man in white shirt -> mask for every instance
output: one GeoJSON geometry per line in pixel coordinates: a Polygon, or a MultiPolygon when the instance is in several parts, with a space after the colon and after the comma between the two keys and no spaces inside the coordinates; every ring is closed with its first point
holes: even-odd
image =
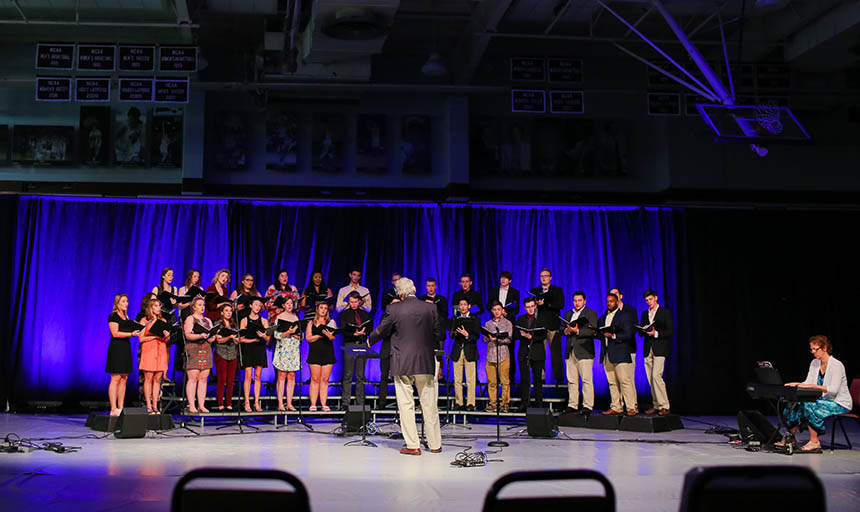
{"type": "Polygon", "coordinates": [[[353,291],[358,292],[363,299],[361,308],[369,313],[372,308],[372,301],[369,290],[360,284],[362,273],[360,269],[354,267],[349,274],[350,280],[349,284],[340,289],[337,296],[336,306],[336,310],[339,314],[349,307],[347,300],[347,296],[353,291]]]}

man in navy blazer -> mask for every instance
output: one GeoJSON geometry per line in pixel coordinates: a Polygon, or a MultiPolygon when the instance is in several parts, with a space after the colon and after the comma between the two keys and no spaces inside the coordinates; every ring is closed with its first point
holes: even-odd
{"type": "Polygon", "coordinates": [[[638,407],[635,386],[633,382],[632,361],[629,348],[631,341],[635,342],[635,338],[633,320],[630,315],[624,314],[618,308],[618,296],[610,292],[607,296],[607,311],[598,319],[598,328],[611,327],[609,330],[602,332],[602,342],[601,359],[608,381],[611,399],[610,410],[604,411],[604,415],[623,415],[623,405],[627,406],[627,416],[635,416],[638,412],[638,407]]]}

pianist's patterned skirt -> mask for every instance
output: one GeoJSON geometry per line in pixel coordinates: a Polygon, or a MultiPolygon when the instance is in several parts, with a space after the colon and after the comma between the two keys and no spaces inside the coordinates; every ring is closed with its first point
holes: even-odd
{"type": "Polygon", "coordinates": [[[814,402],[790,402],[785,408],[783,412],[786,424],[789,428],[797,426],[807,425],[813,429],[819,434],[825,433],[825,426],[824,422],[827,417],[850,412],[850,410],[835,402],[834,400],[821,398],[814,402]]]}

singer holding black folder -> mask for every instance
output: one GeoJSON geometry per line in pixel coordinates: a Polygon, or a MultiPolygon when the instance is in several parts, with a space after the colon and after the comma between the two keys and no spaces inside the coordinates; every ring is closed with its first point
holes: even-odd
{"type": "Polygon", "coordinates": [[[542,407],[542,373],[545,364],[546,352],[544,345],[546,338],[546,327],[537,315],[537,305],[534,297],[527,297],[523,302],[527,313],[518,317],[515,327],[515,337],[520,340],[518,354],[521,376],[520,380],[521,400],[519,412],[526,412],[529,405],[529,375],[530,372],[536,407],[542,407]]]}
{"type": "Polygon", "coordinates": [[[159,285],[153,288],[152,293],[156,295],[162,302],[163,308],[162,308],[165,313],[172,311],[177,302],[176,300],[172,298],[168,300],[161,300],[163,296],[162,293],[167,292],[173,295],[178,295],[178,291],[176,287],[171,285],[174,277],[174,270],[168,266],[162,269],[159,285]]]}
{"type": "Polygon", "coordinates": [[[128,375],[133,369],[132,357],[130,343],[130,338],[140,336],[142,332],[142,326],[130,320],[128,316],[128,308],[129,300],[126,294],[117,294],[114,299],[113,308],[108,320],[108,324],[111,336],[107,354],[106,372],[110,374],[109,395],[111,409],[110,416],[118,416],[124,407],[124,402],[128,375]]]}
{"type": "Polygon", "coordinates": [[[469,310],[471,305],[467,298],[461,297],[459,301],[457,314],[448,320],[447,328],[453,340],[453,345],[449,358],[453,361],[456,404],[458,410],[464,410],[464,401],[462,385],[463,374],[464,370],[466,375],[467,393],[466,397],[465,410],[470,411],[475,411],[476,371],[478,356],[477,343],[481,335],[479,318],[470,315],[469,310]]]}
{"type": "MultiPolygon", "coordinates": [[[[373,328],[372,321],[368,313],[362,308],[363,300],[359,291],[353,291],[348,294],[347,299],[349,308],[340,313],[340,319],[342,327],[345,331],[343,335],[343,347],[367,346],[367,337],[373,328]]],[[[365,374],[366,358],[360,356],[355,358],[348,352],[344,350],[344,362],[342,382],[342,402],[344,409],[349,403],[352,395],[351,390],[352,386],[353,374],[355,375],[356,397],[356,405],[363,405],[365,401],[365,374]]]]}
{"type": "Polygon", "coordinates": [[[221,269],[215,275],[212,280],[210,285],[205,289],[206,303],[206,316],[214,322],[219,320],[220,316],[219,303],[215,300],[219,298],[228,298],[230,294],[226,284],[230,281],[231,274],[228,269],[221,269]]]}
{"type": "Polygon", "coordinates": [[[159,413],[158,403],[161,393],[161,381],[164,373],[168,368],[169,357],[166,344],[170,337],[169,325],[161,319],[161,311],[162,305],[159,300],[154,299],[148,303],[145,318],[146,322],[143,333],[140,339],[140,369],[144,371],[144,395],[147,412],[151,414],[159,413]]]}
{"type": "MultiPolygon", "coordinates": [[[[500,273],[499,281],[501,286],[491,288],[488,299],[487,306],[488,312],[491,308],[490,304],[496,301],[501,303],[503,307],[503,316],[513,324],[516,320],[520,310],[520,292],[511,286],[514,277],[510,271],[505,270],[500,273]]],[[[516,364],[510,364],[509,373],[509,382],[514,382],[516,373],[516,364]]]]}
{"type": "Polygon", "coordinates": [[[261,375],[263,367],[267,367],[266,343],[269,339],[265,332],[269,325],[267,319],[260,317],[259,314],[263,306],[262,298],[252,296],[248,305],[249,314],[240,321],[240,359],[244,372],[243,388],[244,392],[244,408],[245,412],[251,412],[250,403],[250,392],[251,380],[254,380],[254,394],[255,400],[254,411],[262,411],[260,400],[261,375]]]}
{"type": "Polygon", "coordinates": [[[337,324],[329,315],[329,305],[325,302],[316,302],[314,320],[308,323],[305,334],[309,347],[307,362],[311,372],[311,378],[309,394],[310,404],[309,411],[316,411],[316,400],[319,395],[322,411],[327,412],[331,410],[327,405],[329,379],[333,365],[336,361],[333,343],[337,329],[337,324]]]}
{"type": "Polygon", "coordinates": [[[238,364],[238,350],[239,338],[237,326],[234,320],[232,303],[227,302],[219,305],[219,320],[221,324],[221,328],[215,336],[215,345],[214,364],[216,371],[216,398],[219,411],[225,409],[225,392],[226,394],[226,408],[232,411],[232,392],[238,364]]]}
{"type": "MultiPolygon", "coordinates": [[[[179,296],[183,296],[190,295],[195,297],[198,295],[202,296],[201,277],[199,270],[191,269],[187,273],[183,286],[179,288],[178,293],[179,296]]],[[[182,321],[184,322],[185,318],[193,312],[193,308],[191,308],[191,302],[178,303],[180,308],[182,321]]]]}
{"type": "Polygon", "coordinates": [[[564,292],[561,287],[551,284],[552,278],[552,272],[546,268],[542,268],[539,274],[541,285],[530,290],[530,294],[535,297],[538,315],[542,323],[547,330],[546,341],[550,355],[552,376],[556,383],[562,382],[564,373],[561,338],[558,334],[560,327],[560,316],[565,304],[564,292]]]}
{"type": "Polygon", "coordinates": [[[460,277],[459,282],[461,289],[454,293],[451,300],[452,314],[456,314],[458,309],[460,300],[464,298],[468,301],[470,308],[473,306],[478,306],[478,311],[474,313],[475,316],[479,316],[484,313],[483,303],[480,293],[473,289],[473,281],[471,275],[468,273],[463,273],[460,277]]]}
{"type": "Polygon", "coordinates": [[[191,303],[190,309],[192,313],[184,320],[186,385],[185,387],[188,409],[192,413],[202,412],[206,413],[210,412],[205,406],[208,377],[212,367],[212,350],[211,341],[214,337],[213,325],[211,321],[204,316],[205,308],[205,302],[203,298],[197,296],[191,303]],[[197,403],[195,407],[195,397],[197,403]]]}
{"type": "Polygon", "coordinates": [[[509,372],[510,364],[509,349],[513,333],[512,323],[504,317],[504,307],[499,301],[493,301],[488,306],[494,318],[486,322],[482,331],[484,341],[488,342],[486,366],[488,385],[489,404],[486,412],[496,412],[498,406],[501,412],[508,412],[510,399],[510,387],[509,372]],[[500,380],[502,391],[501,405],[497,404],[498,396],[498,384],[500,380]]]}
{"type": "Polygon", "coordinates": [[[277,316],[277,328],[274,334],[276,341],[273,357],[273,365],[276,369],[277,373],[276,391],[279,411],[289,410],[293,411],[297,410],[293,405],[293,397],[296,372],[301,369],[300,346],[302,333],[301,324],[294,311],[295,307],[295,299],[287,297],[283,305],[284,311],[277,316]],[[286,386],[287,406],[284,405],[284,394],[286,386]]]}
{"type": "Polygon", "coordinates": [[[276,278],[274,283],[268,287],[265,294],[266,300],[267,318],[271,320],[274,319],[284,311],[283,305],[286,298],[291,298],[298,301],[299,297],[297,288],[293,285],[289,283],[289,275],[287,271],[283,269],[279,269],[276,273],[276,278]]]}
{"type": "Polygon", "coordinates": [[[320,271],[314,271],[311,275],[310,279],[302,294],[300,310],[313,313],[316,311],[316,304],[320,302],[325,302],[329,300],[333,300],[333,295],[330,289],[327,287],[322,274],[320,271]]]}
{"type": "Polygon", "coordinates": [[[230,296],[230,300],[237,301],[237,309],[235,315],[240,324],[248,316],[251,299],[256,297],[260,297],[260,294],[256,287],[254,277],[249,273],[244,273],[238,287],[234,290],[230,296]]]}
{"type": "Polygon", "coordinates": [[[572,297],[574,307],[562,317],[562,332],[568,338],[565,347],[565,361],[568,384],[568,404],[564,412],[579,412],[586,415],[590,415],[594,407],[593,362],[595,354],[594,338],[598,335],[594,329],[598,322],[598,318],[596,312],[586,306],[585,292],[575,291],[572,297]],[[579,388],[580,378],[582,382],[582,409],[580,412],[579,388]]]}
{"type": "Polygon", "coordinates": [[[602,341],[601,361],[608,381],[611,400],[611,405],[609,410],[603,412],[604,415],[623,415],[623,405],[627,405],[627,416],[635,416],[638,412],[636,392],[633,382],[633,364],[629,348],[631,339],[635,339],[633,321],[628,314],[622,313],[618,306],[618,296],[610,292],[606,298],[607,310],[598,320],[598,331],[602,341]]]}

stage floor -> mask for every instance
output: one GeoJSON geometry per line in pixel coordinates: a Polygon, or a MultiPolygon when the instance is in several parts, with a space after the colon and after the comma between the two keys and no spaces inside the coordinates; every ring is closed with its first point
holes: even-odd
{"type": "MultiPolygon", "coordinates": [[[[207,426],[205,436],[195,437],[180,428],[159,436],[151,431],[145,439],[62,439],[63,444],[84,447],[80,452],[65,454],[46,452],[0,454],[0,507],[4,510],[99,511],[167,511],[174,482],[186,471],[201,467],[273,468],[287,470],[302,479],[310,493],[313,511],[479,511],[491,482],[509,471],[538,469],[591,468],[606,474],[616,490],[618,511],[678,511],[684,472],[697,465],[778,464],[808,465],[824,482],[830,511],[860,511],[860,433],[856,424],[846,425],[855,447],[852,452],[844,448],[818,455],[785,455],[747,452],[729,445],[725,436],[704,433],[711,423],[737,428],[736,419],[729,417],[684,418],[686,430],[654,434],[562,428],[563,435],[555,439],[532,439],[514,430],[501,430],[511,445],[493,456],[487,467],[455,468],[449,464],[463,447],[484,451],[495,432],[495,425],[474,425],[472,430],[444,427],[442,454],[423,453],[420,457],[399,455],[403,440],[372,436],[378,448],[342,445],[351,439],[328,434],[340,424],[333,422],[314,423],[315,432],[277,431],[265,424],[261,433],[234,434],[236,427],[218,431],[207,426]]],[[[10,431],[27,438],[44,438],[101,435],[84,427],[85,416],[39,416],[0,414],[0,440],[10,431]]],[[[564,484],[543,487],[546,492],[563,492],[564,484]]],[[[396,426],[383,424],[382,431],[396,431],[396,426]]]]}

